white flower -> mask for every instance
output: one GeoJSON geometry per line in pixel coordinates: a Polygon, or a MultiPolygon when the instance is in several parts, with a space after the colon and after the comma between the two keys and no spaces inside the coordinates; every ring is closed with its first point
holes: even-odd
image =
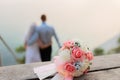
{"type": "Polygon", "coordinates": [[[89,50],[88,46],[86,45],[88,44],[83,43],[81,47],[82,50],[86,52],[90,51],[89,50]]]}
{"type": "Polygon", "coordinates": [[[59,53],[59,55],[63,62],[69,61],[71,59],[70,54],[70,50],[68,49],[63,49],[65,50],[61,50],[59,53]]]}

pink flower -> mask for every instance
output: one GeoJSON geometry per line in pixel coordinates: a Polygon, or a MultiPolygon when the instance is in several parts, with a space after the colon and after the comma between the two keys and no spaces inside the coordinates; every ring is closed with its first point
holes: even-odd
{"type": "Polygon", "coordinates": [[[74,72],[75,71],[75,67],[70,63],[66,63],[64,67],[66,71],[67,70],[69,72],[74,72]]]}
{"type": "Polygon", "coordinates": [[[93,59],[93,55],[92,52],[87,52],[85,55],[86,57],[89,61],[93,59]]]}
{"type": "Polygon", "coordinates": [[[74,41],[70,40],[68,41],[66,41],[63,45],[64,48],[70,48],[74,46],[74,41]]]}
{"type": "Polygon", "coordinates": [[[73,76],[69,76],[65,77],[65,79],[63,80],[73,80],[73,76]]]}
{"type": "Polygon", "coordinates": [[[75,59],[76,60],[82,58],[82,57],[84,53],[79,47],[74,47],[72,50],[72,54],[71,54],[74,60],[75,59]]]}

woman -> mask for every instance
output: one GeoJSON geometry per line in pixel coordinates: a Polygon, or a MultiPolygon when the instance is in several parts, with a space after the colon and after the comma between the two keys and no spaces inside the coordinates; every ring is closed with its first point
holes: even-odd
{"type": "Polygon", "coordinates": [[[36,27],[36,25],[34,22],[30,27],[30,28],[26,36],[24,45],[26,50],[25,61],[25,63],[29,63],[42,61],[41,60],[41,56],[39,51],[39,47],[43,48],[43,49],[51,45],[51,43],[47,45],[45,45],[39,40],[38,40],[33,44],[29,46],[28,47],[27,42],[31,37],[35,31],[36,27]]]}

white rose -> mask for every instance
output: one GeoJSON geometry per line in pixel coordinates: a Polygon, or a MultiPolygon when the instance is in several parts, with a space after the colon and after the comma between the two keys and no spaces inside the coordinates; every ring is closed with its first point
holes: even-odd
{"type": "Polygon", "coordinates": [[[83,43],[81,47],[82,50],[86,52],[90,51],[89,50],[88,46],[86,45],[88,44],[83,43]]]}
{"type": "Polygon", "coordinates": [[[71,57],[70,56],[70,50],[66,49],[62,50],[59,52],[59,55],[62,61],[64,62],[69,61],[71,57]]]}

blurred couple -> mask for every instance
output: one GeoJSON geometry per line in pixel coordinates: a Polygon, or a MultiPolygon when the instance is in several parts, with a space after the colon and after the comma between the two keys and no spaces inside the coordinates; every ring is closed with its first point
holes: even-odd
{"type": "Polygon", "coordinates": [[[45,61],[49,61],[51,60],[52,46],[52,37],[54,36],[57,42],[59,49],[60,47],[60,43],[56,34],[54,28],[46,24],[46,15],[42,14],[40,18],[42,21],[41,25],[38,26],[34,23],[32,24],[26,36],[24,46],[25,44],[26,52],[25,63],[29,63],[43,61],[41,62],[45,61]]]}

